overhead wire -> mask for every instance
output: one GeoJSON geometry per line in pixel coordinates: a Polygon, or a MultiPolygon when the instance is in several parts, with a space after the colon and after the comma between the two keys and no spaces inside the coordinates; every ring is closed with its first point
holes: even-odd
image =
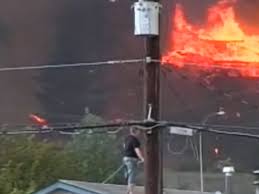
{"type": "Polygon", "coordinates": [[[222,134],[222,135],[235,136],[243,137],[252,138],[259,139],[259,135],[257,135],[249,133],[239,132],[223,131],[209,128],[208,130],[204,130],[211,133],[222,134]]]}
{"type": "MultiPolygon", "coordinates": [[[[63,134],[80,134],[82,130],[89,134],[99,134],[103,133],[114,134],[118,133],[126,127],[135,126],[141,125],[144,122],[136,121],[128,121],[130,122],[109,123],[101,124],[87,125],[83,125],[78,123],[74,124],[70,124],[68,123],[64,125],[50,125],[42,127],[38,126],[21,126],[23,125],[15,126],[3,126],[2,129],[0,127],[0,135],[4,135],[25,134],[34,134],[51,133],[55,133],[55,132],[63,134]]],[[[153,127],[148,127],[148,129],[152,129],[156,126],[151,126],[153,127]]],[[[159,125],[160,126],[162,124],[157,124],[157,126],[159,125]]]]}
{"type": "Polygon", "coordinates": [[[255,130],[259,131],[257,127],[241,126],[217,125],[204,125],[192,123],[182,122],[155,121],[129,121],[127,122],[108,123],[99,125],[84,125],[68,127],[57,127],[53,128],[49,127],[43,129],[35,130],[11,130],[5,129],[0,130],[0,135],[9,135],[28,134],[32,134],[51,133],[55,132],[68,133],[77,133],[84,130],[88,134],[114,134],[119,133],[122,129],[128,130],[128,127],[132,126],[137,127],[147,133],[152,133],[153,129],[165,130],[172,126],[183,127],[192,129],[195,131],[206,132],[218,134],[237,136],[259,139],[259,135],[255,134],[236,131],[234,130],[255,130]]]}
{"type": "Polygon", "coordinates": [[[165,122],[165,121],[162,123],[166,123],[166,126],[173,126],[175,125],[181,127],[191,126],[190,128],[196,129],[198,130],[202,130],[204,128],[210,128],[223,129],[228,131],[231,130],[236,130],[234,129],[241,130],[245,130],[258,131],[259,129],[259,127],[251,126],[233,125],[222,125],[208,124],[204,124],[192,122],[170,122],[172,121],[165,122]]]}
{"type": "Polygon", "coordinates": [[[0,68],[0,72],[7,72],[16,71],[35,70],[40,70],[51,69],[68,68],[81,67],[102,66],[106,66],[118,64],[124,64],[137,63],[145,61],[145,59],[127,59],[125,60],[112,60],[96,62],[90,62],[78,63],[66,64],[48,65],[41,65],[29,66],[11,67],[2,67],[0,68]]]}

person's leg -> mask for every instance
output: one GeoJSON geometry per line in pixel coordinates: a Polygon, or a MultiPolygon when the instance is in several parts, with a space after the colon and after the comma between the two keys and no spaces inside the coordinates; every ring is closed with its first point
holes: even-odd
{"type": "Polygon", "coordinates": [[[127,194],[133,194],[134,186],[135,185],[130,185],[132,184],[128,185],[127,194]]]}
{"type": "Polygon", "coordinates": [[[126,165],[125,164],[124,162],[123,174],[124,172],[124,177],[126,182],[125,183],[129,182],[128,181],[128,169],[126,165]]]}
{"type": "Polygon", "coordinates": [[[128,189],[127,193],[129,194],[133,194],[134,187],[136,183],[136,175],[137,165],[137,161],[136,161],[133,159],[129,159],[127,162],[128,182],[128,189]]]}
{"type": "Polygon", "coordinates": [[[131,172],[131,165],[129,159],[130,158],[125,158],[127,157],[123,158],[123,163],[125,167],[124,176],[126,180],[127,184],[127,194],[132,194],[131,190],[133,189],[130,188],[129,181],[129,176],[131,172]]]}

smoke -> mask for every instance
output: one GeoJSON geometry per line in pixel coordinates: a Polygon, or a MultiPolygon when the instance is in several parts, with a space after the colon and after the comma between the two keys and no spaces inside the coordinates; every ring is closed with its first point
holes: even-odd
{"type": "MultiPolygon", "coordinates": [[[[10,0],[12,1],[0,2],[0,57],[0,67],[44,64],[48,63],[49,46],[48,42],[51,38],[53,30],[56,30],[51,25],[51,13],[49,5],[50,1],[40,0],[36,2],[29,0],[22,2],[15,0],[10,0]]],[[[1,106],[0,113],[0,122],[5,123],[23,123],[28,121],[28,114],[42,108],[36,96],[37,91],[41,89],[36,79],[40,74],[40,72],[30,71],[27,72],[23,72],[1,73],[0,90],[1,90],[0,105],[1,106]]]]}
{"type": "Polygon", "coordinates": [[[238,1],[235,7],[236,12],[238,20],[242,26],[246,33],[253,34],[259,34],[259,22],[258,24],[259,16],[259,11],[258,13],[259,5],[259,1],[253,0],[238,0],[238,1]]]}
{"type": "MultiPolygon", "coordinates": [[[[130,11],[131,2],[119,1],[115,3],[111,3],[108,1],[73,1],[67,0],[58,2],[55,6],[59,13],[56,19],[55,47],[53,48],[50,63],[70,63],[86,61],[100,61],[110,59],[126,59],[137,58],[142,55],[143,43],[141,39],[137,39],[133,34],[133,22],[131,10],[130,11]],[[117,13],[115,18],[112,13],[117,13]]],[[[135,115],[139,110],[138,106],[134,105],[139,103],[139,95],[134,94],[139,92],[138,79],[138,67],[134,68],[126,67],[121,68],[117,67],[103,67],[88,69],[80,69],[57,71],[45,71],[40,80],[44,88],[43,92],[39,95],[46,112],[65,113],[71,113],[80,114],[86,105],[96,113],[108,118],[121,117],[125,118],[129,115],[135,115]],[[54,103],[53,98],[58,99],[64,103],[58,103],[54,103]],[[128,93],[134,93],[129,101],[128,93]],[[46,96],[51,96],[47,100],[46,96]],[[55,78],[56,82],[52,83],[55,78]],[[133,82],[128,80],[133,79],[133,82]],[[128,106],[125,106],[126,102],[128,106]]]]}

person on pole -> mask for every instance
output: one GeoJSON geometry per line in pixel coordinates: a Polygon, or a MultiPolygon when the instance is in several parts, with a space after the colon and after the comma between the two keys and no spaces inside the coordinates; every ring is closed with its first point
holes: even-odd
{"type": "Polygon", "coordinates": [[[123,162],[126,168],[126,177],[128,186],[127,193],[128,194],[133,194],[133,190],[135,185],[136,185],[136,175],[137,171],[138,163],[143,163],[144,161],[144,157],[142,153],[140,140],[138,139],[141,133],[140,130],[134,127],[133,127],[131,128],[130,129],[130,133],[126,138],[124,144],[124,153],[123,162]]]}

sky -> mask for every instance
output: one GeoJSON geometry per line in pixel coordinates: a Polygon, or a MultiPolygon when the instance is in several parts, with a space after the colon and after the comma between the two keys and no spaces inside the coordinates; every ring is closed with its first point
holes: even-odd
{"type": "MultiPolygon", "coordinates": [[[[10,67],[28,65],[55,64],[99,61],[115,59],[127,59],[140,57],[142,42],[136,39],[132,34],[133,31],[132,26],[130,4],[114,4],[104,0],[93,1],[77,0],[60,0],[56,1],[44,0],[35,1],[29,0],[21,2],[16,0],[12,0],[7,2],[0,2],[0,32],[2,35],[0,41],[1,56],[0,61],[0,67],[10,67]],[[118,17],[111,15],[111,13],[116,13],[118,17]]],[[[117,68],[110,70],[109,68],[87,69],[83,68],[63,70],[32,71],[22,72],[2,73],[0,85],[2,93],[0,100],[1,106],[0,114],[1,116],[1,122],[26,122],[28,113],[35,112],[51,117],[50,113],[57,114],[72,114],[75,112],[80,115],[83,111],[85,106],[90,106],[93,110],[99,114],[109,112],[105,110],[113,106],[106,97],[102,89],[106,88],[111,97],[114,95],[119,98],[125,94],[122,93],[130,93],[132,89],[121,85],[121,80],[116,79],[112,74],[119,74],[126,73],[125,68],[117,68]],[[122,90],[116,94],[109,92],[110,88],[118,87],[122,90]]],[[[138,70],[129,67],[133,72],[138,73],[138,70]]],[[[128,83],[130,78],[126,77],[124,82],[128,83]]],[[[119,111],[114,110],[115,114],[119,111]]],[[[120,100],[123,101],[124,97],[120,100]]]]}
{"type": "MultiPolygon", "coordinates": [[[[118,1],[112,2],[104,0],[91,1],[81,0],[37,0],[39,1],[28,0],[21,2],[17,0],[11,0],[7,2],[0,2],[0,46],[1,54],[0,67],[11,67],[27,65],[55,64],[100,61],[115,59],[124,59],[139,58],[144,55],[144,49],[143,38],[133,36],[133,13],[130,8],[132,1],[118,1]]],[[[28,113],[38,113],[54,121],[77,120],[83,113],[84,107],[88,106],[91,111],[108,119],[122,118],[129,119],[142,117],[143,80],[141,64],[137,64],[135,68],[133,65],[93,68],[82,68],[35,71],[13,72],[1,72],[0,83],[1,94],[0,101],[0,122],[5,123],[21,123],[28,122],[28,113]]],[[[256,80],[228,79],[222,73],[217,79],[212,81],[218,90],[239,93],[238,99],[233,101],[234,105],[230,105],[228,99],[220,99],[218,94],[199,86],[206,75],[201,74],[197,76],[188,70],[184,73],[189,76],[189,80],[181,79],[181,75],[166,72],[167,76],[164,80],[171,80],[169,86],[162,81],[162,101],[162,115],[168,119],[193,120],[200,120],[202,116],[214,111],[220,106],[228,105],[232,112],[243,110],[242,98],[249,98],[249,105],[255,105],[257,84],[256,80]],[[170,94],[170,87],[177,91],[184,100],[179,100],[179,96],[170,94]],[[186,93],[193,97],[191,102],[187,97],[186,93]],[[178,108],[174,109],[167,109],[168,105],[178,108]],[[190,108],[193,103],[198,104],[195,108],[190,108]],[[183,103],[188,104],[187,108],[183,107],[183,103]],[[210,101],[217,102],[212,105],[210,101]],[[239,104],[240,108],[234,108],[239,104]],[[197,111],[201,113],[193,115],[197,111]],[[247,87],[251,88],[248,92],[247,87]]],[[[173,11],[175,3],[180,3],[184,5],[187,15],[191,22],[202,22],[206,14],[206,9],[216,1],[214,0],[207,1],[203,0],[196,2],[184,0],[175,0],[173,1],[163,1],[164,8],[163,10],[161,38],[161,49],[164,53],[168,46],[169,33],[171,29],[173,11]]],[[[246,10],[254,10],[253,6],[258,5],[257,1],[250,0],[246,1],[239,0],[236,9],[239,10],[240,6],[245,5],[242,18],[255,16],[255,12],[246,10]]]]}

